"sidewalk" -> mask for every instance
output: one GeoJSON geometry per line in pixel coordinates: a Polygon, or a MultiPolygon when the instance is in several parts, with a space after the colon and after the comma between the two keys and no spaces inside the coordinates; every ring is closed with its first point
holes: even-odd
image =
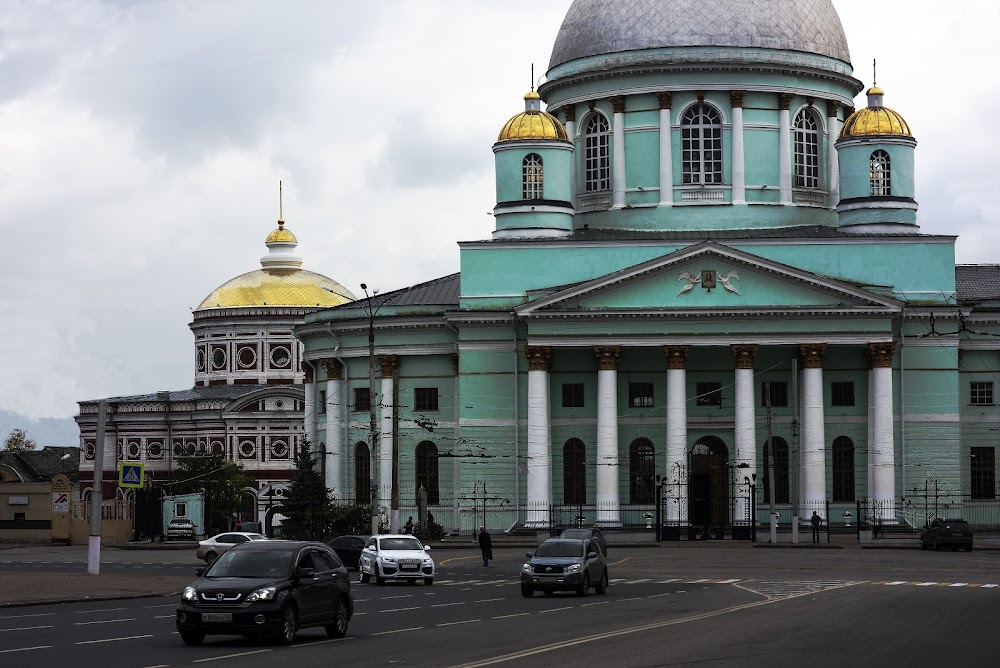
{"type": "Polygon", "coordinates": [[[184,587],[195,579],[194,575],[164,575],[105,573],[90,576],[86,572],[86,567],[82,565],[82,573],[13,572],[0,570],[0,579],[3,583],[0,593],[0,609],[15,606],[160,596],[180,593],[184,587]]]}

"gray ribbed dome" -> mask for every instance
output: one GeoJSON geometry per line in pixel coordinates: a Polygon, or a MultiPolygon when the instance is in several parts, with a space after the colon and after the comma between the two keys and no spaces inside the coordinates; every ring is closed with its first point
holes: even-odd
{"type": "Polygon", "coordinates": [[[581,57],[663,47],[694,46],[751,47],[798,51],[828,56],[850,63],[850,54],[841,22],[831,0],[574,0],[562,24],[553,48],[549,69],[581,57]]]}

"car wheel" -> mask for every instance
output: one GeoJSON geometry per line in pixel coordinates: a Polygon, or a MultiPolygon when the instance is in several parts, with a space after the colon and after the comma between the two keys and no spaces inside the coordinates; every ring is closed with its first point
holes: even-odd
{"type": "Polygon", "coordinates": [[[370,575],[362,572],[360,575],[360,582],[364,584],[365,584],[369,583],[370,579],[370,575]]]}
{"type": "Polygon", "coordinates": [[[957,552],[958,549],[957,546],[952,546],[950,551],[957,552]]]}
{"type": "Polygon", "coordinates": [[[376,586],[384,586],[386,582],[385,578],[382,576],[378,570],[376,570],[375,573],[376,586]]]}
{"type": "Polygon", "coordinates": [[[608,576],[606,571],[603,571],[601,580],[595,589],[597,594],[602,595],[607,592],[608,584],[608,576]]]}
{"type": "Polygon", "coordinates": [[[553,596],[554,592],[552,589],[547,589],[543,590],[543,592],[546,597],[549,597],[553,596]]]}
{"type": "Polygon", "coordinates": [[[298,622],[296,610],[290,605],[284,608],[282,615],[282,630],[277,640],[282,644],[287,645],[291,645],[294,641],[298,628],[298,622]]]}
{"type": "Polygon", "coordinates": [[[201,632],[187,630],[179,631],[182,640],[185,644],[194,646],[202,643],[205,638],[205,633],[201,632]]]}
{"type": "Polygon", "coordinates": [[[583,581],[581,585],[576,592],[577,596],[586,596],[589,592],[591,586],[589,576],[590,575],[585,573],[583,581]]]}
{"type": "Polygon", "coordinates": [[[927,550],[927,546],[923,541],[921,538],[920,543],[920,549],[923,550],[927,550]]]}
{"type": "Polygon", "coordinates": [[[425,586],[429,586],[433,585],[434,579],[433,577],[425,577],[424,580],[424,584],[425,586]]]}
{"type": "Polygon", "coordinates": [[[325,628],[327,635],[332,638],[341,638],[345,636],[347,632],[349,620],[347,603],[343,597],[337,600],[332,623],[326,625],[325,628]]]}
{"type": "Polygon", "coordinates": [[[528,598],[532,597],[534,593],[534,589],[529,586],[521,585],[521,593],[523,597],[528,598]]]}
{"type": "Polygon", "coordinates": [[[939,551],[940,547],[938,543],[937,538],[932,539],[932,549],[935,551],[939,551]]]}
{"type": "Polygon", "coordinates": [[[205,562],[210,566],[218,557],[217,553],[213,551],[209,551],[205,556],[205,562]]]}

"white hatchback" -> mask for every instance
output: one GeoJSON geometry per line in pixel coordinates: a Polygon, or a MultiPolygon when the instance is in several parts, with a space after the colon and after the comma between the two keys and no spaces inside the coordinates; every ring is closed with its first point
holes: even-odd
{"type": "Polygon", "coordinates": [[[224,552],[230,548],[249,541],[268,540],[266,536],[258,533],[242,532],[225,532],[199,542],[196,553],[197,559],[204,559],[206,563],[211,564],[224,552]]]}
{"type": "Polygon", "coordinates": [[[418,539],[411,535],[376,535],[368,539],[359,559],[360,581],[367,584],[373,576],[377,585],[383,585],[387,581],[402,580],[412,584],[422,579],[425,585],[432,585],[436,570],[434,561],[426,552],[432,548],[422,545],[418,539]]]}

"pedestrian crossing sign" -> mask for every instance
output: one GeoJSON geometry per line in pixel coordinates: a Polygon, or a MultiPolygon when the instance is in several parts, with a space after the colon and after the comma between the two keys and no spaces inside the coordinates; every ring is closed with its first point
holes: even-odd
{"type": "Polygon", "coordinates": [[[119,463],[118,486],[128,488],[140,488],[144,486],[144,465],[140,463],[119,463]]]}

